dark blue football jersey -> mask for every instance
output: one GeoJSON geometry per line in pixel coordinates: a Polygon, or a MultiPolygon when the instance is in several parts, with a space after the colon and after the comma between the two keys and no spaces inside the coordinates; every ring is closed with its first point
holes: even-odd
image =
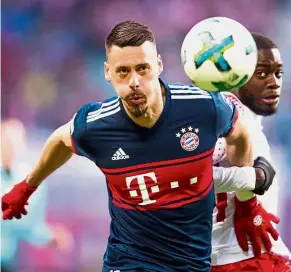
{"type": "Polygon", "coordinates": [[[119,97],[110,98],[102,103],[94,102],[84,105],[75,115],[71,130],[73,144],[76,153],[92,160],[102,171],[106,178],[109,197],[109,208],[111,219],[110,233],[107,249],[104,256],[104,271],[157,271],[161,272],[192,271],[209,271],[210,266],[212,219],[214,205],[214,196],[212,174],[212,156],[217,138],[227,136],[232,130],[237,114],[235,106],[229,103],[221,93],[209,93],[193,85],[167,84],[161,81],[166,91],[166,100],[164,109],[157,123],[150,129],[138,126],[128,117],[119,97]]]}

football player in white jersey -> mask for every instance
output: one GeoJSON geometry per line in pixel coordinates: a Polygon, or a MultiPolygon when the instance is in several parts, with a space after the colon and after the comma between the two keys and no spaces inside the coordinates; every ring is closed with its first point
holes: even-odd
{"type": "MultiPolygon", "coordinates": [[[[217,204],[213,216],[212,257],[212,265],[211,272],[232,272],[247,271],[282,272],[291,271],[290,262],[291,254],[279,236],[272,223],[278,223],[279,219],[272,214],[277,214],[278,202],[278,183],[275,181],[268,192],[262,196],[254,196],[250,199],[242,202],[238,200],[234,192],[217,194],[217,204]]],[[[240,89],[226,95],[237,107],[240,111],[242,118],[246,123],[252,138],[255,157],[262,156],[270,160],[270,148],[266,138],[262,130],[262,117],[271,115],[276,113],[282,85],[282,81],[283,65],[279,50],[275,43],[268,38],[260,34],[252,33],[258,48],[259,55],[256,69],[252,77],[246,85],[240,89]]],[[[224,153],[225,146],[225,141],[221,138],[217,144],[214,156],[214,164],[219,163],[220,166],[229,166],[224,153]]]]}

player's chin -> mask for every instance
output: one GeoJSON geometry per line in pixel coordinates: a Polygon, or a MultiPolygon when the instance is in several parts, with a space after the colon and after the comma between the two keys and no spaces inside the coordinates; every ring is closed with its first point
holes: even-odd
{"type": "Polygon", "coordinates": [[[130,113],[136,118],[138,118],[142,116],[147,112],[147,108],[146,105],[135,105],[135,107],[130,107],[130,113]]]}
{"type": "Polygon", "coordinates": [[[276,113],[277,111],[278,106],[278,102],[273,102],[275,103],[261,103],[263,104],[259,106],[261,113],[261,115],[266,116],[272,115],[276,113]]]}

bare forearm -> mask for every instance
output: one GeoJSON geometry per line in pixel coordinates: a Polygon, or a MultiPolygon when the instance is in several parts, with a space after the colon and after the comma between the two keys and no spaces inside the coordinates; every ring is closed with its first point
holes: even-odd
{"type": "MultiPolygon", "coordinates": [[[[231,165],[242,166],[252,166],[253,164],[253,155],[250,143],[249,142],[245,142],[243,138],[238,145],[229,145],[227,148],[227,155],[231,165]]],[[[251,191],[237,191],[236,194],[239,200],[243,201],[248,200],[254,196],[254,193],[251,191]]]]}
{"type": "MultiPolygon", "coordinates": [[[[227,151],[227,155],[231,164],[231,165],[242,166],[252,166],[253,164],[253,155],[250,143],[248,142],[244,142],[244,139],[240,142],[242,143],[235,146],[233,145],[228,146],[227,151]]],[[[242,201],[245,201],[251,199],[254,195],[255,194],[251,191],[237,191],[236,194],[238,199],[242,201]]]]}
{"type": "Polygon", "coordinates": [[[253,154],[250,142],[246,140],[248,138],[241,138],[236,141],[235,145],[233,144],[227,146],[227,156],[229,161],[232,166],[240,166],[238,167],[247,166],[252,166],[253,164],[253,154]]]}
{"type": "Polygon", "coordinates": [[[43,148],[40,158],[37,163],[33,170],[28,176],[26,181],[29,187],[36,187],[46,178],[64,164],[71,158],[73,153],[70,146],[64,141],[62,137],[63,133],[67,128],[64,126],[55,131],[48,139],[43,148]]]}
{"type": "MultiPolygon", "coordinates": [[[[249,134],[247,130],[242,123],[238,120],[236,127],[234,131],[231,136],[226,138],[227,146],[227,157],[229,161],[232,166],[253,166],[253,153],[251,141],[249,134]]],[[[254,193],[250,191],[240,191],[236,193],[239,200],[243,201],[252,198],[254,195],[254,193]]]]}

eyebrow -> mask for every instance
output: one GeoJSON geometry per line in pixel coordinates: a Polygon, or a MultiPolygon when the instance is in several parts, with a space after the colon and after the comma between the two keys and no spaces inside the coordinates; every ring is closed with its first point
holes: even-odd
{"type": "Polygon", "coordinates": [[[129,67],[127,66],[119,66],[115,68],[116,71],[120,71],[122,69],[129,69],[129,67]]]}
{"type": "Polygon", "coordinates": [[[145,63],[141,63],[136,65],[136,67],[143,66],[149,66],[150,64],[146,62],[145,63]]]}
{"type": "MultiPolygon", "coordinates": [[[[150,64],[145,62],[146,63],[142,63],[135,65],[135,68],[139,68],[143,66],[150,67],[150,64]]],[[[116,69],[114,70],[118,71],[122,69],[130,69],[130,66],[126,66],[125,65],[121,66],[116,67],[116,69]]]]}
{"type": "MultiPolygon", "coordinates": [[[[259,62],[258,64],[257,62],[257,67],[269,67],[273,65],[270,63],[265,63],[259,62]]],[[[275,66],[283,67],[283,63],[279,63],[275,66]]]]}

